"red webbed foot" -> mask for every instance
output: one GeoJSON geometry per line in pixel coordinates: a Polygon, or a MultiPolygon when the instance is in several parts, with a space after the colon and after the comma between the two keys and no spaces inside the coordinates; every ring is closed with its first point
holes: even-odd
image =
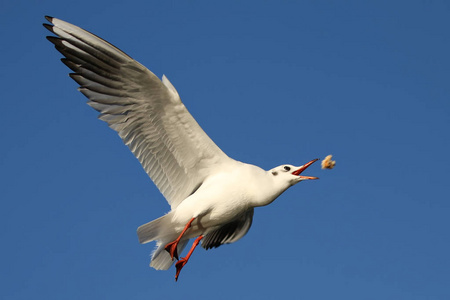
{"type": "Polygon", "coordinates": [[[174,258],[175,257],[178,261],[178,257],[177,248],[179,242],[187,230],[190,228],[191,224],[195,219],[196,218],[192,218],[185,226],[184,228],[176,240],[167,244],[165,247],[165,249],[171,256],[172,262],[174,258]]]}
{"type": "Polygon", "coordinates": [[[182,268],[183,268],[188,261],[192,254],[195,248],[196,248],[200,241],[203,237],[203,235],[199,235],[201,236],[197,237],[192,246],[190,250],[187,254],[186,257],[181,258],[176,264],[176,271],[175,280],[177,281],[182,268]]]}
{"type": "Polygon", "coordinates": [[[174,256],[177,260],[179,259],[177,251],[178,241],[178,240],[168,243],[165,247],[165,249],[171,256],[172,261],[174,258],[174,256]]]}
{"type": "Polygon", "coordinates": [[[188,261],[189,260],[185,258],[181,258],[176,264],[175,267],[176,265],[176,272],[175,279],[177,282],[178,278],[178,277],[182,269],[188,261]]]}

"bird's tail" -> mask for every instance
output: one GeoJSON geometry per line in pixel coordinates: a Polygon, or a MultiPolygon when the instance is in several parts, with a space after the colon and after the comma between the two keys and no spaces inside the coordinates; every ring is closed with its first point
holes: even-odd
{"type": "Polygon", "coordinates": [[[138,227],[137,232],[138,238],[140,243],[143,244],[156,240],[160,240],[173,238],[173,236],[177,237],[177,233],[174,231],[172,223],[172,212],[170,212],[163,216],[148,223],[142,225],[138,227]]]}
{"type": "MultiPolygon", "coordinates": [[[[171,222],[172,218],[171,212],[162,217],[140,226],[137,230],[138,240],[142,244],[157,240],[157,244],[155,250],[153,251],[150,266],[158,270],[167,270],[173,263],[169,253],[164,248],[166,244],[175,240],[178,235],[174,230],[171,222]]],[[[183,240],[178,243],[177,251],[178,253],[182,252],[189,240],[183,240]]]]}

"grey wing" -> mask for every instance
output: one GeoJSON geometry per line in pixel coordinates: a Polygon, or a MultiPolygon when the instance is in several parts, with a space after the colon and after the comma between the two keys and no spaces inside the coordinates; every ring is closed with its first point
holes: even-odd
{"type": "Polygon", "coordinates": [[[242,238],[248,231],[251,227],[254,211],[252,207],[242,215],[242,216],[231,222],[226,224],[219,228],[207,234],[202,240],[201,245],[204,249],[216,248],[224,244],[227,244],[235,242],[242,238]]]}
{"type": "Polygon", "coordinates": [[[100,113],[99,117],[115,130],[138,159],[147,173],[173,208],[175,207],[195,190],[217,165],[231,159],[226,156],[205,133],[184,106],[176,90],[165,76],[160,80],[148,69],[108,42],[76,26],[56,18],[46,17],[53,25],[43,24],[46,28],[58,36],[47,37],[65,57],[61,60],[74,72],[70,75],[80,86],[79,90],[89,99],[88,104],[100,113]]]}

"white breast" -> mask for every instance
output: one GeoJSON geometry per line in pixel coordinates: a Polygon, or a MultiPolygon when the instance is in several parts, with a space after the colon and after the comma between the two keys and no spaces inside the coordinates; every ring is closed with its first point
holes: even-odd
{"type": "Polygon", "coordinates": [[[212,227],[225,224],[229,222],[252,207],[259,206],[254,204],[261,196],[263,187],[268,185],[265,171],[255,166],[238,162],[231,168],[227,168],[207,178],[197,191],[180,203],[180,204],[174,211],[173,222],[175,226],[182,228],[191,218],[198,218],[198,225],[195,221],[192,225],[194,230],[198,226],[206,229],[212,227]]]}

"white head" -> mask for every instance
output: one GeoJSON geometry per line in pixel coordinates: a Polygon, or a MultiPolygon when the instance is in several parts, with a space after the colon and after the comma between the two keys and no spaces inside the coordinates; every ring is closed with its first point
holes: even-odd
{"type": "Polygon", "coordinates": [[[274,168],[268,171],[265,171],[265,178],[269,180],[262,185],[258,185],[258,189],[260,197],[256,198],[253,204],[255,206],[262,206],[270,204],[272,202],[287,189],[301,181],[305,180],[309,180],[318,179],[317,177],[299,175],[318,159],[315,159],[301,166],[295,166],[286,164],[274,168]]]}
{"type": "Polygon", "coordinates": [[[319,159],[314,159],[309,162],[301,166],[286,165],[282,165],[274,168],[268,171],[273,177],[274,181],[278,183],[287,188],[301,181],[306,180],[311,180],[318,179],[318,177],[299,175],[311,165],[319,159]]]}

